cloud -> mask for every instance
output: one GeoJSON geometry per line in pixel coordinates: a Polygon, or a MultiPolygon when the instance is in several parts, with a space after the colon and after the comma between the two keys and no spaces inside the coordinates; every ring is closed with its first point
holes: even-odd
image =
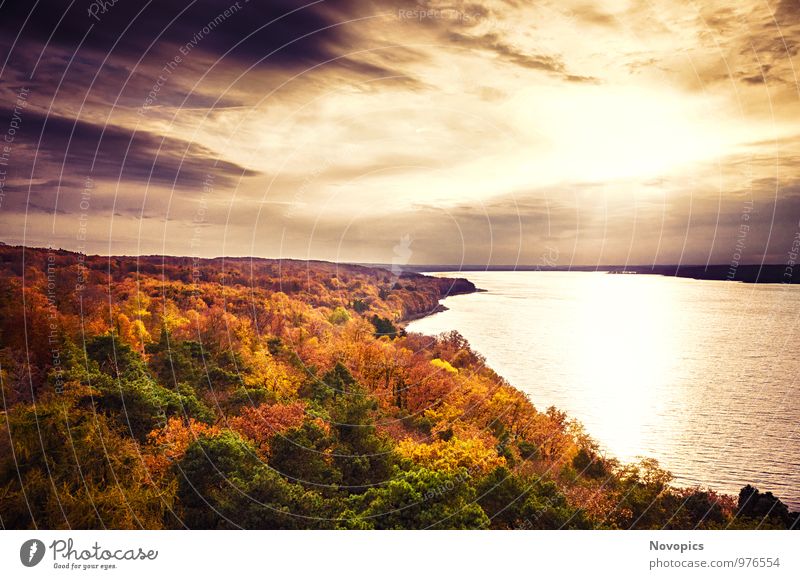
{"type": "Polygon", "coordinates": [[[606,11],[600,7],[587,3],[571,7],[569,14],[579,22],[586,23],[596,26],[615,28],[619,27],[619,18],[615,15],[606,11]]]}
{"type": "Polygon", "coordinates": [[[566,72],[566,67],[563,61],[559,56],[548,54],[537,54],[524,52],[502,40],[499,33],[486,33],[478,36],[474,36],[457,32],[451,32],[448,39],[459,47],[493,53],[503,61],[523,68],[550,73],[570,82],[596,82],[594,77],[572,74],[566,72]]]}
{"type": "MultiPolygon", "coordinates": [[[[137,108],[164,72],[165,65],[174,64],[167,72],[169,87],[159,93],[158,106],[187,108],[243,106],[253,101],[251,78],[262,88],[269,83],[274,87],[295,75],[312,76],[321,72],[349,79],[390,78],[413,87],[414,80],[379,54],[365,53],[361,34],[367,26],[382,19],[381,13],[353,0],[218,0],[119,2],[91,17],[86,7],[100,4],[86,1],[68,4],[51,0],[32,3],[14,0],[0,4],[0,54],[9,62],[1,84],[7,86],[10,79],[40,86],[39,94],[51,94],[58,87],[60,93],[53,104],[58,108],[72,101],[137,108]]],[[[408,50],[404,55],[408,58],[415,52],[408,50]]]]}
{"type": "Polygon", "coordinates": [[[779,25],[792,25],[800,22],[800,0],[781,0],[778,3],[774,13],[775,19],[779,25]]]}
{"type": "MultiPolygon", "coordinates": [[[[231,186],[242,178],[257,176],[258,172],[222,159],[206,148],[195,143],[157,135],[151,132],[130,130],[116,126],[101,126],[85,121],[60,117],[46,117],[30,109],[23,114],[21,131],[14,142],[13,155],[14,163],[5,189],[6,193],[31,193],[30,197],[17,196],[7,200],[7,208],[14,198],[17,204],[26,203],[34,210],[54,211],[56,194],[62,190],[74,193],[84,188],[86,178],[111,183],[130,183],[200,191],[208,174],[213,175],[217,185],[221,187],[231,186]]],[[[13,111],[0,109],[0,118],[10,118],[13,111]]]]}
{"type": "Polygon", "coordinates": [[[265,66],[306,66],[335,56],[337,46],[347,38],[346,27],[336,26],[342,22],[340,14],[355,4],[348,2],[322,2],[287,0],[194,1],[164,0],[143,2],[118,2],[99,12],[93,18],[89,13],[90,2],[76,2],[66,5],[56,0],[46,0],[34,3],[21,0],[3,2],[1,22],[6,31],[22,31],[23,38],[75,49],[82,40],[82,50],[104,55],[110,52],[130,58],[137,58],[146,51],[169,52],[193,43],[199,51],[219,56],[230,51],[230,58],[248,64],[273,51],[265,66]]]}
{"type": "Polygon", "coordinates": [[[779,255],[796,228],[800,113],[794,64],[800,43],[800,10],[797,1],[687,4],[661,0],[645,3],[555,0],[537,2],[434,0],[242,0],[234,11],[231,0],[117,2],[92,19],[88,2],[11,1],[0,4],[0,56],[9,63],[0,75],[0,138],[6,129],[12,103],[21,86],[31,94],[4,184],[0,226],[8,240],[74,243],[77,212],[86,177],[93,178],[91,218],[94,250],[311,257],[357,261],[387,261],[402,235],[414,238],[413,262],[536,263],[551,244],[566,263],[654,262],[728,260],[746,198],[756,203],[747,259],[779,255]],[[203,195],[206,175],[214,175],[213,192],[203,195]],[[186,242],[200,228],[203,238],[193,247],[186,242]],[[194,222],[202,205],[203,222],[194,222]]]}

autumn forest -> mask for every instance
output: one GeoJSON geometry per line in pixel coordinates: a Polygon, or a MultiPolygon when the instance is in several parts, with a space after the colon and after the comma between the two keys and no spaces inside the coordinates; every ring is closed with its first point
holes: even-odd
{"type": "Polygon", "coordinates": [[[658,529],[789,528],[797,518],[778,498],[747,485],[737,498],[702,488],[679,488],[653,459],[625,465],[608,456],[580,425],[555,408],[540,409],[490,368],[457,332],[433,338],[405,332],[404,322],[435,310],[442,297],[476,290],[470,282],[360,266],[286,260],[100,257],[55,250],[0,246],[0,528],[58,529],[658,529]]]}

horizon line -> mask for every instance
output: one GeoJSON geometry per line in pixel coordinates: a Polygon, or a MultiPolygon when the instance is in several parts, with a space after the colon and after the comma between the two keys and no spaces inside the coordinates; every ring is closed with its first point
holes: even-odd
{"type": "Polygon", "coordinates": [[[552,265],[528,264],[466,264],[444,263],[398,264],[382,262],[338,261],[314,258],[280,257],[268,257],[249,255],[221,255],[210,257],[203,257],[185,254],[157,254],[150,253],[138,254],[116,254],[88,253],[59,247],[15,244],[0,241],[0,247],[39,250],[48,250],[92,257],[125,258],[186,258],[208,260],[208,261],[230,259],[240,260],[244,259],[255,260],[321,262],[342,265],[352,265],[365,267],[400,268],[406,271],[443,271],[447,270],[458,271],[568,271],[576,269],[592,269],[601,270],[611,268],[632,268],[693,267],[711,268],[726,267],[732,268],[745,267],[786,267],[786,263],[741,263],[734,265],[726,263],[709,263],[705,264],[687,263],[660,263],[650,264],[624,263],[552,265]]]}

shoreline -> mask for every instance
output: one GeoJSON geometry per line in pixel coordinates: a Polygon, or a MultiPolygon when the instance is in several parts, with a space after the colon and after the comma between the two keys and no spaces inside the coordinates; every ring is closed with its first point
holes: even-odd
{"type": "Polygon", "coordinates": [[[426,318],[449,310],[449,308],[439,302],[436,307],[431,310],[430,311],[412,314],[403,317],[399,322],[403,329],[411,322],[426,318]]]}
{"type": "MultiPolygon", "coordinates": [[[[474,289],[464,290],[456,290],[449,292],[444,296],[439,298],[437,305],[433,308],[427,311],[414,313],[403,316],[397,323],[405,330],[409,323],[435,315],[450,310],[447,306],[442,303],[443,301],[456,296],[488,292],[488,290],[476,287],[474,289]]],[[[449,280],[460,279],[468,282],[474,286],[467,278],[448,278],[432,275],[425,275],[438,280],[449,280]]]]}
{"type": "Polygon", "coordinates": [[[708,266],[700,265],[618,265],[592,266],[577,266],[568,268],[529,266],[468,266],[458,267],[445,265],[412,267],[405,271],[423,274],[440,273],[498,272],[595,273],[641,275],[655,275],[702,281],[716,281],[735,282],[759,285],[793,285],[800,284],[800,274],[795,274],[794,267],[790,264],[736,264],[730,265],[717,264],[708,266]]]}

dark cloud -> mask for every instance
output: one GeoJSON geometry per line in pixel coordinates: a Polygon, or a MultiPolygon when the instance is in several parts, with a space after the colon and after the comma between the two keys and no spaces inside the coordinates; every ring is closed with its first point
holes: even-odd
{"type": "Polygon", "coordinates": [[[568,73],[565,65],[560,56],[544,54],[530,54],[522,51],[504,41],[498,33],[488,33],[476,36],[455,32],[450,32],[448,40],[458,46],[474,50],[479,50],[493,53],[506,62],[525,68],[550,73],[570,82],[597,82],[594,77],[585,76],[568,73]]]}
{"type": "Polygon", "coordinates": [[[701,26],[701,32],[704,33],[706,28],[719,35],[726,35],[739,29],[743,24],[743,20],[733,8],[717,8],[712,11],[702,12],[698,15],[699,22],[701,26]]]}
{"type": "Polygon", "coordinates": [[[76,0],[70,4],[57,0],[45,0],[33,3],[25,0],[5,1],[0,8],[0,21],[6,35],[21,31],[23,38],[75,50],[84,36],[81,52],[91,51],[105,55],[113,49],[115,54],[137,59],[148,50],[171,50],[195,42],[192,48],[219,56],[231,50],[230,58],[250,64],[274,51],[267,62],[268,66],[308,66],[335,56],[337,46],[346,40],[346,27],[336,26],[341,20],[342,13],[352,11],[354,2],[340,1],[311,2],[306,0],[250,0],[228,1],[200,0],[151,0],[144,2],[120,1],[91,16],[88,10],[101,4],[87,0],[76,0]]]}
{"type": "MultiPolygon", "coordinates": [[[[217,76],[198,83],[200,77],[206,69],[194,62],[184,62],[166,75],[163,69],[166,60],[150,65],[141,65],[133,69],[130,63],[120,59],[108,61],[100,68],[99,61],[72,62],[68,68],[69,55],[52,49],[48,60],[39,65],[36,75],[31,79],[24,75],[3,74],[4,81],[0,83],[0,94],[6,95],[9,101],[22,86],[31,89],[34,103],[68,117],[79,109],[101,112],[105,118],[117,108],[141,109],[156,83],[160,83],[157,97],[147,111],[155,114],[160,110],[174,111],[188,109],[198,109],[220,111],[228,108],[244,106],[246,102],[240,93],[231,91],[221,92],[217,76]]],[[[29,70],[25,65],[18,70],[29,70]]]]}
{"type": "MultiPolygon", "coordinates": [[[[31,192],[31,197],[27,200],[19,196],[7,198],[7,202],[29,203],[29,208],[55,210],[55,198],[58,191],[76,192],[84,188],[85,178],[110,183],[129,183],[201,191],[207,175],[212,174],[215,185],[222,187],[233,185],[239,178],[255,176],[259,173],[222,159],[206,148],[195,143],[158,135],[145,131],[132,131],[116,126],[101,126],[89,122],[52,116],[48,118],[32,110],[26,110],[22,119],[22,129],[14,142],[13,160],[5,190],[6,194],[31,192]]],[[[0,109],[0,118],[11,118],[12,111],[0,109]]]]}
{"type": "Polygon", "coordinates": [[[777,7],[774,12],[775,18],[779,25],[792,25],[800,22],[800,0],[781,0],[777,5],[777,7]]]}
{"type": "MultiPolygon", "coordinates": [[[[772,5],[772,9],[761,12],[749,11],[743,6],[739,11],[729,8],[705,8],[699,18],[701,24],[714,32],[710,39],[716,49],[730,50],[730,54],[723,53],[726,63],[735,64],[739,71],[733,75],[737,80],[749,85],[770,84],[795,85],[794,68],[791,59],[797,56],[800,45],[800,0],[783,0],[772,5]]],[[[726,80],[727,75],[721,74],[707,80],[726,80]]]]}
{"type": "Polygon", "coordinates": [[[769,73],[773,66],[766,64],[761,67],[760,74],[749,76],[742,76],[740,81],[750,84],[766,84],[769,73]]]}
{"type": "Polygon", "coordinates": [[[34,3],[14,0],[0,3],[0,57],[7,57],[9,65],[2,75],[4,85],[12,78],[29,84],[39,82],[52,89],[59,85],[67,95],[85,90],[93,82],[92,100],[100,100],[138,107],[166,63],[180,57],[183,61],[170,75],[170,89],[161,95],[165,105],[180,105],[188,95],[186,106],[204,106],[214,94],[220,95],[221,78],[227,83],[246,70],[273,74],[277,83],[291,75],[321,67],[357,77],[375,78],[387,77],[404,78],[403,72],[379,62],[382,55],[369,61],[346,55],[354,48],[363,48],[361,34],[372,19],[382,17],[378,7],[350,0],[153,0],[145,2],[120,1],[92,17],[87,10],[102,4],[88,0],[77,0],[70,4],[49,0],[34,3]],[[210,85],[203,95],[204,87],[193,87],[201,77],[210,85]]]}
{"type": "Polygon", "coordinates": [[[507,43],[503,41],[498,33],[488,33],[478,36],[472,36],[452,31],[448,39],[461,47],[492,52],[509,62],[526,68],[560,74],[565,72],[565,65],[558,56],[548,55],[526,54],[507,43]]]}
{"type": "MultiPolygon", "coordinates": [[[[249,107],[292,76],[317,67],[332,82],[387,78],[408,88],[416,82],[394,68],[419,60],[422,54],[412,49],[382,50],[350,58],[348,51],[365,49],[358,20],[380,16],[380,4],[338,0],[215,0],[119,1],[97,10],[102,3],[84,0],[69,3],[44,0],[34,2],[0,1],[0,57],[7,63],[0,76],[0,120],[8,120],[19,88],[30,89],[30,96],[3,186],[3,210],[10,213],[75,213],[87,176],[96,184],[91,210],[95,214],[153,217],[164,217],[168,206],[156,197],[183,198],[199,194],[208,173],[214,176],[214,188],[223,194],[244,178],[259,174],[196,143],[162,135],[158,128],[167,122],[179,132],[194,121],[212,123],[225,109],[249,107]],[[141,108],[158,81],[158,91],[151,104],[141,108]],[[143,206],[146,189],[155,191],[143,206]],[[177,64],[167,71],[163,68],[169,61],[177,64]]],[[[317,90],[324,84],[311,80],[317,90]]]]}

